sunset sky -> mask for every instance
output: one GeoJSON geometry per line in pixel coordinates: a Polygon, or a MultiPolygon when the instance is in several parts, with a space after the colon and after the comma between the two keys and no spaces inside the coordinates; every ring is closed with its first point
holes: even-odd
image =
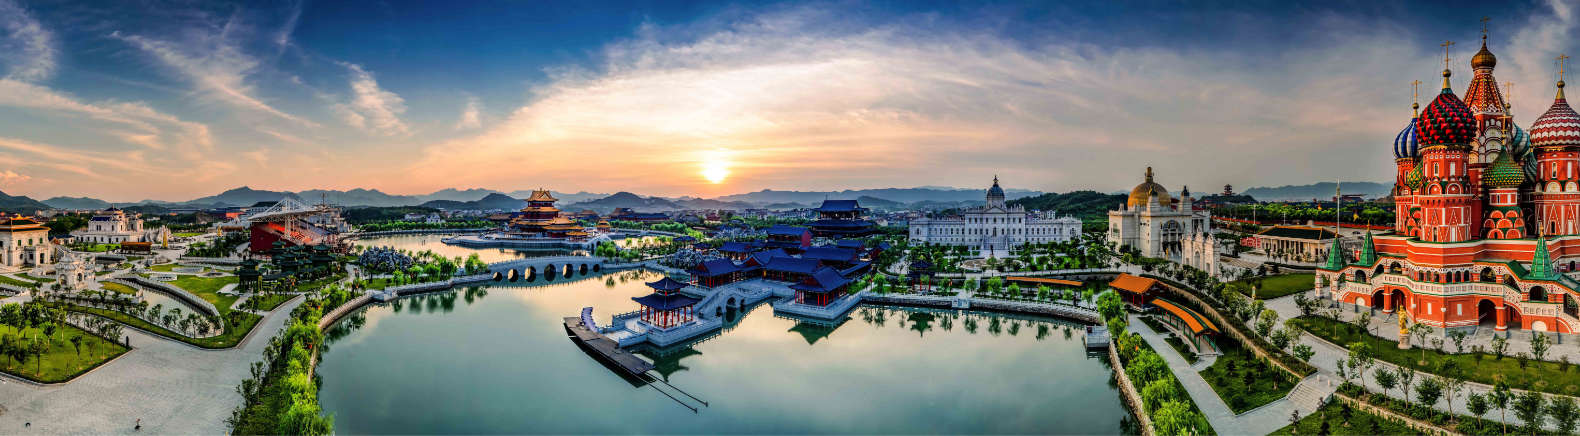
{"type": "Polygon", "coordinates": [[[1340,180],[1385,182],[1392,179],[1391,141],[1410,119],[1411,81],[1420,80],[1423,107],[1440,88],[1444,41],[1450,39],[1454,89],[1462,95],[1486,16],[1500,83],[1513,82],[1516,121],[1526,127],[1552,103],[1559,54],[1578,55],[1573,3],[1259,2],[934,3],[917,1],[793,3],[705,2],[200,2],[0,0],[0,191],[42,199],[64,194],[117,201],[190,199],[245,185],[270,190],[370,188],[396,194],[421,194],[444,188],[549,189],[707,197],[758,190],[832,190],[940,185],[981,188],[997,174],[1007,187],[1052,191],[1129,189],[1149,164],[1169,189],[1271,186],[1340,180]]]}

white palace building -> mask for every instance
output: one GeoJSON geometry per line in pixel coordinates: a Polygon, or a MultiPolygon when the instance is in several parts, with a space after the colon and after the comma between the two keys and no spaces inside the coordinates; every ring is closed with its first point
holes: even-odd
{"type": "Polygon", "coordinates": [[[1082,224],[1080,220],[1070,216],[1054,219],[1040,219],[1029,217],[1023,206],[1006,206],[1004,193],[995,176],[992,187],[986,191],[986,205],[980,208],[968,209],[962,213],[964,219],[930,219],[925,217],[910,221],[908,230],[911,244],[930,243],[937,245],[963,245],[977,249],[984,255],[1006,255],[1011,248],[1027,242],[1039,243],[1068,241],[1081,233],[1082,224]]]}

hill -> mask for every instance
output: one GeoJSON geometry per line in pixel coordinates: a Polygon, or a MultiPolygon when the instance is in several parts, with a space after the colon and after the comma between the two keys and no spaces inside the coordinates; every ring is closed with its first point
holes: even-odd
{"type": "Polygon", "coordinates": [[[104,209],[110,207],[111,203],[101,200],[84,197],[71,197],[57,196],[41,202],[53,208],[64,209],[104,209]]]}
{"type": "Polygon", "coordinates": [[[496,194],[509,195],[501,191],[477,188],[464,190],[460,190],[453,188],[448,188],[428,194],[412,196],[420,202],[426,202],[438,200],[446,200],[462,202],[481,200],[491,194],[496,194]]]}
{"type": "Polygon", "coordinates": [[[222,202],[226,205],[247,206],[266,201],[278,201],[288,196],[295,198],[299,201],[303,199],[290,192],[255,190],[243,185],[243,187],[229,190],[214,196],[198,198],[184,203],[185,204],[209,204],[218,205],[222,202]]]}
{"type": "Polygon", "coordinates": [[[603,213],[624,207],[639,211],[653,212],[685,209],[687,208],[660,197],[644,197],[628,192],[621,191],[604,198],[573,203],[560,208],[564,210],[577,211],[585,209],[591,209],[603,213]]]}
{"type": "Polygon", "coordinates": [[[373,206],[388,207],[414,205],[423,202],[414,196],[388,194],[377,190],[370,190],[358,188],[347,191],[329,190],[308,190],[294,194],[299,198],[311,204],[316,204],[322,201],[347,206],[373,206]]]}
{"type": "Polygon", "coordinates": [[[423,203],[419,207],[450,210],[489,210],[493,209],[512,210],[522,209],[526,206],[527,202],[499,193],[491,193],[478,200],[465,202],[450,200],[436,200],[423,203]]]}
{"type": "Polygon", "coordinates": [[[0,211],[22,214],[31,214],[38,211],[54,209],[51,206],[25,196],[11,196],[0,192],[0,211]]]}
{"type": "Polygon", "coordinates": [[[1093,191],[1074,191],[1064,194],[1050,193],[1032,197],[1007,201],[1007,205],[1020,205],[1029,210],[1045,210],[1052,211],[1059,215],[1072,215],[1085,221],[1095,221],[1105,219],[1107,211],[1116,210],[1127,200],[1128,195],[1114,194],[1105,194],[1093,191]]]}
{"type": "MultiPolygon", "coordinates": [[[[756,192],[723,196],[716,199],[726,201],[737,201],[753,203],[796,203],[818,205],[825,199],[858,199],[864,196],[902,203],[913,203],[921,201],[955,202],[964,201],[982,201],[985,196],[985,190],[919,188],[888,188],[884,189],[873,189],[834,191],[777,191],[766,189],[756,192]]],[[[1042,195],[1042,192],[1019,189],[1005,189],[1007,200],[1042,195]]]]}
{"type": "MultiPolygon", "coordinates": [[[[559,201],[558,204],[566,204],[594,200],[609,196],[611,194],[597,193],[589,193],[584,191],[575,193],[556,192],[551,190],[550,193],[559,201]]],[[[519,190],[508,193],[507,195],[517,198],[529,198],[533,191],[531,190],[519,190]]]]}
{"type": "MultiPolygon", "coordinates": [[[[1331,201],[1335,191],[1335,183],[1329,182],[1307,185],[1288,185],[1275,188],[1259,187],[1249,189],[1241,193],[1263,201],[1288,200],[1300,200],[1309,201],[1314,198],[1321,200],[1331,201]]],[[[1389,195],[1392,188],[1391,184],[1368,182],[1344,182],[1341,186],[1343,194],[1365,194],[1369,200],[1389,195]]]]}

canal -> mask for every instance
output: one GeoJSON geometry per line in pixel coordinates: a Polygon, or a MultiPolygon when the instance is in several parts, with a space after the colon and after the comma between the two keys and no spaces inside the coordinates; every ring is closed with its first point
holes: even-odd
{"type": "Polygon", "coordinates": [[[668,382],[711,404],[696,414],[650,387],[636,387],[597,362],[568,339],[561,320],[591,305],[600,321],[637,307],[630,299],[648,293],[643,283],[662,276],[648,271],[621,271],[454,290],[405,298],[360,310],[330,328],[318,373],[324,379],[319,399],[341,434],[999,434],[1134,434],[1133,420],[1122,405],[1104,355],[1088,355],[1082,344],[1079,324],[1052,318],[875,306],[860,306],[842,323],[832,328],[776,316],[766,302],[726,316],[734,322],[714,337],[692,346],[640,353],[655,362],[668,382]]]}

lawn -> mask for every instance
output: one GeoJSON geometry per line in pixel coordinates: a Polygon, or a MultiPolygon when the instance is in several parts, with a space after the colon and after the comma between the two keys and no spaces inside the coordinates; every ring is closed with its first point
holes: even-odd
{"type": "Polygon", "coordinates": [[[36,282],[24,280],[20,280],[9,276],[0,276],[0,283],[8,284],[28,288],[30,288],[34,286],[36,282]]]}
{"type": "MultiPolygon", "coordinates": [[[[0,366],[0,371],[38,382],[51,383],[66,381],[95,368],[127,351],[125,347],[119,344],[107,341],[71,325],[62,325],[52,339],[48,339],[49,348],[40,361],[31,356],[23,363],[8,357],[0,358],[4,366],[0,366]],[[68,340],[77,335],[83,336],[81,351],[68,340]]],[[[31,338],[35,335],[43,337],[38,329],[27,329],[23,336],[31,338]]],[[[0,326],[0,334],[16,334],[18,330],[10,327],[0,326]]]]}
{"type": "MultiPolygon", "coordinates": [[[[179,267],[183,267],[183,266],[173,262],[168,264],[155,265],[147,269],[152,271],[165,272],[173,272],[173,268],[179,267]]],[[[205,272],[211,268],[203,267],[205,272]]]]}
{"type": "Polygon", "coordinates": [[[1217,340],[1222,352],[1212,366],[1200,372],[1202,376],[1231,409],[1236,415],[1286,397],[1296,384],[1275,376],[1269,377],[1263,375],[1276,374],[1279,370],[1273,369],[1270,363],[1265,363],[1250,350],[1242,347],[1235,340],[1225,337],[1217,340]]]}
{"type": "Polygon", "coordinates": [[[238,277],[234,276],[216,277],[212,278],[182,275],[176,280],[167,283],[188,291],[213,304],[223,312],[228,310],[230,306],[239,297],[232,295],[221,295],[217,292],[227,284],[239,283],[238,277]]]}
{"type": "Polygon", "coordinates": [[[106,290],[131,295],[136,295],[137,290],[129,286],[111,282],[101,282],[101,287],[106,290]]]}
{"type": "Polygon", "coordinates": [[[272,311],[280,305],[296,297],[296,295],[284,294],[286,295],[272,295],[261,297],[255,296],[251,298],[258,301],[258,310],[265,311],[272,311]]]}
{"type": "MultiPolygon", "coordinates": [[[[1436,350],[1416,348],[1405,350],[1398,349],[1396,341],[1356,332],[1350,324],[1339,324],[1328,318],[1310,316],[1297,318],[1305,330],[1332,343],[1344,346],[1361,341],[1373,342],[1379,360],[1425,372],[1438,367],[1444,359],[1453,360],[1456,365],[1464,370],[1459,376],[1470,381],[1490,385],[1499,380],[1507,381],[1513,388],[1565,395],[1575,395],[1580,392],[1580,372],[1571,368],[1564,370],[1563,365],[1555,362],[1539,362],[1529,359],[1525,360],[1527,368],[1522,369],[1520,363],[1521,359],[1511,356],[1500,359],[1490,353],[1482,354],[1478,360],[1476,353],[1452,354],[1436,350]]],[[[1445,339],[1445,348],[1454,349],[1451,341],[1445,339]]],[[[1437,330],[1432,337],[1441,337],[1441,330],[1437,330]]],[[[1480,344],[1489,349],[1491,344],[1480,344]]],[[[1470,349],[1471,344],[1467,343],[1465,348],[1470,349]]]]}
{"type": "Polygon", "coordinates": [[[1174,336],[1170,336],[1164,340],[1168,343],[1189,363],[1194,364],[1199,360],[1199,356],[1194,352],[1179,338],[1174,336]]]}
{"type": "MultiPolygon", "coordinates": [[[[1282,274],[1263,277],[1262,285],[1256,294],[1257,299],[1273,299],[1304,291],[1308,291],[1314,288],[1315,274],[1282,274]]],[[[1229,287],[1248,297],[1251,296],[1251,286],[1244,280],[1227,283],[1229,287]]]]}
{"type": "Polygon", "coordinates": [[[15,275],[15,277],[22,280],[40,283],[51,283],[55,281],[53,278],[40,278],[29,276],[24,273],[19,273],[15,275]]]}
{"type": "Polygon", "coordinates": [[[1348,407],[1346,403],[1335,400],[1323,406],[1318,412],[1303,417],[1294,424],[1282,428],[1269,434],[1269,436],[1297,435],[1311,435],[1324,434],[1337,436],[1360,435],[1411,435],[1421,433],[1402,424],[1372,413],[1366,412],[1358,408],[1348,407]],[[1350,411],[1348,420],[1343,416],[1346,409],[1350,411]],[[1323,432],[1324,415],[1326,419],[1327,429],[1323,432]],[[1348,421],[1348,428],[1344,425],[1348,421]]]}
{"type": "MultiPolygon", "coordinates": [[[[67,310],[94,314],[120,322],[129,326],[133,327],[203,348],[214,349],[220,349],[234,347],[243,338],[262,320],[261,316],[245,313],[240,313],[241,321],[238,327],[229,328],[224,335],[206,338],[189,338],[175,333],[169,330],[123,313],[104,309],[84,307],[72,304],[65,304],[53,303],[67,310]]],[[[222,312],[229,313],[228,309],[221,309],[222,312]]]]}
{"type": "Polygon", "coordinates": [[[74,251],[94,252],[106,252],[120,248],[118,244],[92,244],[94,245],[78,246],[71,247],[74,251]]]}
{"type": "Polygon", "coordinates": [[[182,233],[175,233],[174,236],[179,237],[190,237],[197,236],[205,234],[205,233],[184,232],[182,233]]]}

